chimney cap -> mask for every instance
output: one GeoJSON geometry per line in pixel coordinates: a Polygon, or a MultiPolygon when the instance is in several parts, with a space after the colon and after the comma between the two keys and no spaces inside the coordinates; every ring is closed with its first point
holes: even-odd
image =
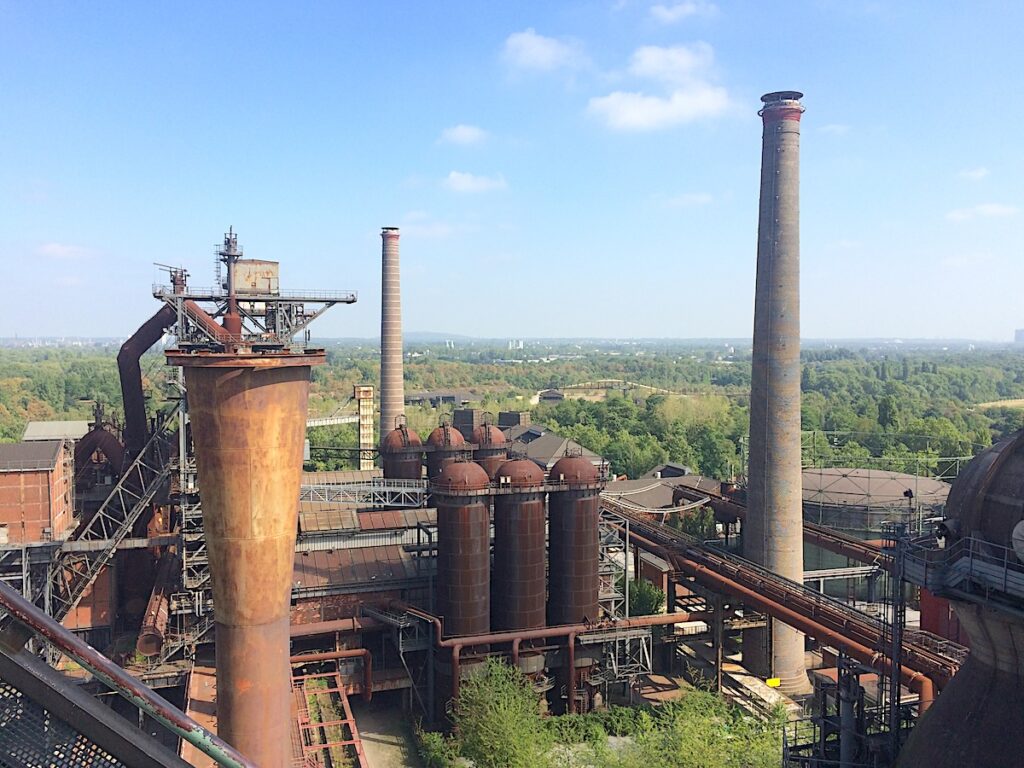
{"type": "Polygon", "coordinates": [[[803,93],[796,91],[778,91],[765,94],[761,97],[761,101],[766,104],[772,104],[784,101],[798,101],[803,97],[803,93]]]}
{"type": "Polygon", "coordinates": [[[384,226],[386,227],[382,227],[382,231],[385,232],[398,232],[399,228],[398,227],[390,226],[384,226]]]}

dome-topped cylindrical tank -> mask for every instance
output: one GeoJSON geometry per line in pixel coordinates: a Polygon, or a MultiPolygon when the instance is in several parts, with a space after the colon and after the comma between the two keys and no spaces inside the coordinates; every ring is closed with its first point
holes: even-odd
{"type": "Polygon", "coordinates": [[[492,583],[492,626],[495,631],[527,629],[545,626],[545,512],[543,486],[544,474],[535,463],[527,459],[506,461],[498,470],[496,480],[500,493],[494,497],[494,561],[492,583]]]}
{"type": "Polygon", "coordinates": [[[380,449],[385,479],[393,479],[420,480],[422,476],[422,452],[416,449],[421,447],[422,443],[418,435],[404,424],[400,424],[397,428],[386,434],[382,440],[380,449]]]}
{"type": "Polygon", "coordinates": [[[490,631],[490,529],[488,495],[489,477],[477,463],[461,461],[449,464],[431,484],[430,489],[437,507],[438,548],[436,586],[437,612],[442,616],[444,632],[449,636],[485,634],[490,631]]]}
{"type": "Polygon", "coordinates": [[[599,586],[598,571],[599,549],[599,507],[600,477],[597,468],[589,461],[581,457],[563,457],[550,470],[548,483],[559,488],[549,492],[549,592],[547,608],[547,620],[550,625],[575,624],[588,620],[593,622],[599,618],[599,586]]]}
{"type": "Polygon", "coordinates": [[[930,768],[973,768],[1019,764],[1024,745],[1021,713],[1024,709],[1024,601],[1015,583],[1024,569],[1024,431],[979,454],[956,478],[946,503],[947,519],[942,526],[950,573],[980,564],[979,580],[987,569],[1001,585],[988,584],[985,593],[978,589],[976,601],[950,600],[970,638],[970,655],[919,722],[899,756],[898,765],[907,768],[926,765],[930,768]],[[980,563],[963,562],[971,551],[980,563]]]}
{"type": "Polygon", "coordinates": [[[432,450],[427,453],[426,460],[428,477],[432,480],[438,477],[445,467],[457,460],[461,454],[465,453],[465,437],[450,424],[443,423],[432,431],[427,440],[427,444],[432,450]]]}
{"type": "Polygon", "coordinates": [[[484,423],[474,429],[472,442],[477,446],[473,453],[473,460],[483,467],[490,479],[494,479],[498,470],[508,457],[508,444],[504,435],[500,429],[492,424],[484,423]]]}

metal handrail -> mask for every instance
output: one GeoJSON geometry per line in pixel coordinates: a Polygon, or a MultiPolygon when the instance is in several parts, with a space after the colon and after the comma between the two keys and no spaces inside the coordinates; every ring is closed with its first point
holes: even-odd
{"type": "MultiPolygon", "coordinates": [[[[260,294],[239,293],[235,296],[240,302],[253,301],[304,301],[317,302],[321,301],[342,302],[354,302],[357,297],[357,291],[337,290],[293,290],[274,293],[260,294]]],[[[187,287],[182,294],[176,294],[172,285],[163,284],[152,284],[153,295],[158,298],[171,298],[178,296],[187,299],[200,299],[219,300],[228,298],[228,293],[223,289],[212,287],[187,287]]]]}
{"type": "Polygon", "coordinates": [[[79,664],[105,685],[160,723],[172,733],[190,743],[221,766],[233,768],[256,768],[256,766],[231,746],[191,718],[33,605],[0,580],[0,607],[4,608],[12,618],[32,635],[41,639],[79,664]]]}

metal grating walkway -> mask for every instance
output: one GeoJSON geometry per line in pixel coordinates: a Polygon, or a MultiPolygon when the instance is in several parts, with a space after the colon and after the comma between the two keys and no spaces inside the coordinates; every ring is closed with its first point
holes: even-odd
{"type": "Polygon", "coordinates": [[[7,683],[0,681],[0,765],[4,768],[56,768],[86,766],[92,768],[123,768],[126,764],[114,758],[66,723],[7,683]]]}

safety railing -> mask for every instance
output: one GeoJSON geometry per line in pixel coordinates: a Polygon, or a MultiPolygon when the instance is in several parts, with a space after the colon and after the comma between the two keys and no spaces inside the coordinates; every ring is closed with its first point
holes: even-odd
{"type": "MultiPolygon", "coordinates": [[[[253,764],[231,746],[206,729],[99,652],[59,624],[8,586],[0,581],[0,606],[29,639],[34,639],[74,661],[110,690],[121,696],[140,711],[154,720],[172,734],[193,745],[218,765],[236,768],[256,768],[253,764]]],[[[22,654],[33,660],[35,656],[24,650],[10,651],[11,645],[16,645],[14,627],[7,625],[4,630],[4,654],[17,663],[22,654]]],[[[106,712],[106,706],[97,701],[97,706],[106,712]]],[[[81,716],[88,717],[88,711],[81,716]]]]}

